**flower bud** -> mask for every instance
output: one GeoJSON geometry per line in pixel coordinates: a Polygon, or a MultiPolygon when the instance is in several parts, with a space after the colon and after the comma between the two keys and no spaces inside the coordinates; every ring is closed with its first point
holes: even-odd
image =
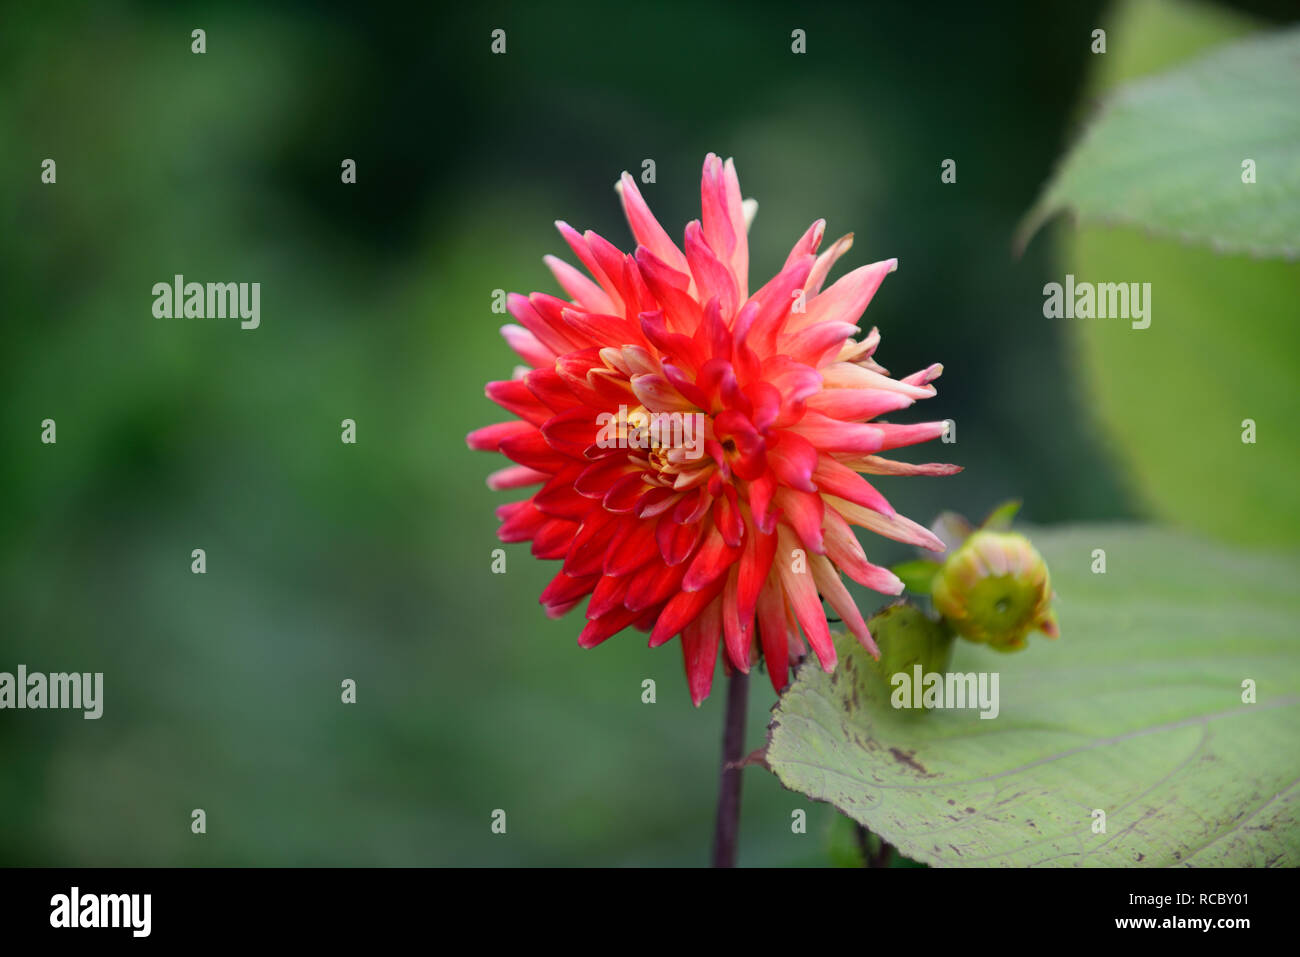
{"type": "Polygon", "coordinates": [[[1026,537],[1016,533],[978,530],[950,555],[934,581],[933,600],[935,607],[961,636],[974,642],[987,644],[1000,651],[1015,651],[1026,647],[1029,632],[1037,628],[1052,639],[1058,636],[1058,624],[1051,607],[1052,591],[1047,564],[1026,537]]]}
{"type": "Polygon", "coordinates": [[[954,633],[940,621],[933,620],[914,605],[902,600],[885,608],[870,619],[869,627],[882,655],[874,664],[880,675],[888,682],[897,674],[902,673],[911,676],[915,666],[920,665],[922,675],[948,672],[951,663],[954,641],[954,633]]]}

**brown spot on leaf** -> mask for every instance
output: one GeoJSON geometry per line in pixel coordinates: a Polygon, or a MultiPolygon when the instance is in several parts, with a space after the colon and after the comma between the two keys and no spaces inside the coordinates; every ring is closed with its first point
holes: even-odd
{"type": "Polygon", "coordinates": [[[899,763],[910,767],[924,775],[928,773],[927,769],[914,758],[915,752],[914,750],[905,751],[895,747],[890,747],[890,752],[899,763]]]}

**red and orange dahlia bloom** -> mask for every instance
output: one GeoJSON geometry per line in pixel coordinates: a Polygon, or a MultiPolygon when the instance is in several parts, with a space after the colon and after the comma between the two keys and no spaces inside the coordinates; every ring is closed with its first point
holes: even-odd
{"type": "Polygon", "coordinates": [[[796,243],[778,274],[754,293],[749,292],[747,228],[756,206],[742,199],[734,164],[710,154],[703,165],[701,218],[687,225],[682,251],[653,217],[631,176],[624,172],[617,187],[638,248],[627,255],[596,234],[556,225],[591,278],[554,256],[545,259],[569,300],[542,293],[509,296],[506,306],[516,321],[501,332],[524,362],[512,379],[488,383],[485,394],[518,419],[478,429],[467,437],[471,448],[499,452],[515,463],[488,477],[494,490],[541,486],[527,498],[498,508],[503,542],[531,541],[534,556],[564,563],[539,600],[555,618],[588,599],[579,645],[591,648],[631,625],[649,632],[651,648],[680,635],[691,696],[697,706],[710,692],[720,643],[730,666],[746,672],[762,657],[776,691],[785,688],[790,663],[805,654],[804,637],[826,671],[837,662],[823,598],[872,655],[879,652],[840,574],[890,596],[904,587],[892,572],[869,562],[851,527],[856,525],[896,540],[940,550],[944,544],[925,528],[898,514],[862,475],[945,475],[959,470],[954,465],[898,463],[878,453],[940,437],[946,423],[896,424],[873,420],[933,394],[940,364],[896,380],[872,358],[880,337],[876,328],[859,341],[857,321],[896,259],[859,267],[822,290],[830,268],[853,244],[849,234],[818,255],[826,222],[818,219],[796,243]],[[653,428],[658,420],[688,428],[653,428]]]}

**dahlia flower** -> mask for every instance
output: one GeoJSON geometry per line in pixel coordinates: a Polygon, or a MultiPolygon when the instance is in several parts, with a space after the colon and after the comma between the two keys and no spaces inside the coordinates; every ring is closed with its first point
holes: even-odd
{"type": "Polygon", "coordinates": [[[776,277],[750,292],[747,230],[757,205],[742,199],[734,164],[708,155],[701,183],[702,217],[686,226],[683,247],[676,245],[652,214],[627,172],[616,186],[638,247],[629,255],[590,231],[581,234],[562,221],[556,226],[589,276],[554,256],[544,259],[568,298],[541,293],[508,296],[507,308],[518,323],[504,326],[502,335],[524,362],[512,379],[488,383],[485,394],[517,419],[475,430],[467,437],[471,448],[499,452],[514,463],[488,477],[493,490],[541,486],[526,498],[498,508],[502,542],[531,541],[534,556],[564,563],[539,600],[554,618],[588,599],[579,645],[592,648],[631,625],[649,633],[652,648],[680,635],[690,693],[697,706],[710,692],[720,644],[725,650],[725,665],[746,673],[762,657],[776,691],[786,687],[790,663],[805,655],[804,639],[828,672],[837,661],[823,599],[873,656],[879,652],[840,574],[881,593],[897,595],[904,586],[891,571],[870,563],[852,528],[856,525],[897,541],[943,550],[943,544],[931,531],[900,515],[860,473],[879,475],[946,475],[957,466],[895,462],[880,453],[940,437],[946,423],[896,424],[874,420],[934,394],[939,363],[897,380],[873,360],[880,335],[875,328],[859,340],[857,322],[896,259],[859,267],[823,289],[828,273],[853,242],[851,233],[818,254],[826,223],[819,219],[799,238],[776,277]],[[650,424],[670,420],[684,428],[655,430],[650,424]]]}

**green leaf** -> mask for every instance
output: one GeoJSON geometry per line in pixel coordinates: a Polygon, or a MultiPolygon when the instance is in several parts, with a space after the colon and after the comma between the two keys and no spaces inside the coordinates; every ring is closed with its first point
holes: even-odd
{"type": "MultiPolygon", "coordinates": [[[[1292,390],[1278,386],[1300,378],[1300,326],[1295,321],[1295,301],[1300,288],[1300,265],[1217,255],[1204,248],[1149,237],[1134,229],[1093,225],[1066,233],[1059,281],[1068,271],[1084,281],[1137,280],[1150,283],[1155,304],[1150,328],[1133,331],[1126,322],[1065,320],[1087,389],[1087,401],[1104,429],[1136,501],[1147,515],[1229,541],[1287,546],[1300,540],[1300,509],[1295,508],[1295,450],[1300,447],[1300,418],[1293,414],[1292,390]],[[1198,438],[1188,442],[1189,428],[1198,438]]],[[[1106,22],[1111,48],[1095,58],[1090,87],[1098,96],[1122,87],[1145,73],[1165,71],[1257,28],[1257,24],[1221,7],[1161,0],[1128,0],[1113,7],[1106,22]]]]}
{"type": "Polygon", "coordinates": [[[1217,251],[1249,253],[1261,257],[1300,258],[1300,92],[1300,27],[1230,43],[1181,68],[1124,86],[1110,99],[1018,229],[1017,245],[1022,248],[1046,220],[1063,209],[1072,209],[1081,222],[1135,225],[1161,235],[1212,246],[1217,251]],[[1243,161],[1254,161],[1255,183],[1243,184],[1243,161]]]}
{"type": "Polygon", "coordinates": [[[1300,448],[1300,423],[1292,384],[1300,378],[1300,327],[1295,318],[1300,287],[1300,265],[1213,255],[1210,251],[1149,239],[1129,230],[1081,229],[1066,242],[1068,267],[1082,278],[1130,277],[1152,282],[1154,307],[1150,328],[1137,330],[1105,320],[1066,321],[1093,413],[1105,426],[1123,473],[1145,514],[1231,542],[1285,546],[1300,541],[1300,509],[1296,505],[1296,450],[1300,448]]]}
{"type": "Polygon", "coordinates": [[[982,529],[1005,532],[1010,530],[1015,517],[1022,506],[1022,502],[1018,500],[1010,500],[996,507],[987,517],[981,525],[982,529]]]}
{"type": "Polygon", "coordinates": [[[892,566],[890,570],[902,580],[907,591],[920,595],[929,595],[934,576],[939,570],[941,566],[938,562],[926,559],[916,559],[892,566]]]}
{"type": "Polygon", "coordinates": [[[954,672],[999,672],[999,713],[988,721],[973,710],[895,710],[870,658],[849,638],[839,641],[840,666],[830,675],[804,665],[775,710],[765,759],[785,786],[834,805],[917,861],[938,865],[966,866],[1211,866],[1300,864],[1300,754],[1294,735],[1300,715],[1300,646],[1296,638],[1300,553],[1259,553],[1218,546],[1173,531],[1122,526],[1084,526],[1035,533],[1033,541],[1053,567],[1063,634],[1056,643],[1036,637],[1026,651],[1006,656],[963,641],[955,644],[954,672]],[[1096,548],[1106,550],[1106,573],[1093,575],[1096,548]],[[1245,681],[1254,681],[1256,703],[1243,702],[1245,681]],[[1094,810],[1105,812],[1105,832],[1094,833],[1094,810]]]}

